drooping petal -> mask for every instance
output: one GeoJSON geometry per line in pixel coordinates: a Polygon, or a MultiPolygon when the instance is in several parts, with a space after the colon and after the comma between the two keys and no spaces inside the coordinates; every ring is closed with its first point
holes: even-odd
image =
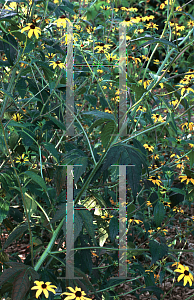
{"type": "Polygon", "coordinates": [[[36,298],[38,298],[42,292],[42,290],[40,289],[38,290],[37,290],[36,294],[36,298]]]}

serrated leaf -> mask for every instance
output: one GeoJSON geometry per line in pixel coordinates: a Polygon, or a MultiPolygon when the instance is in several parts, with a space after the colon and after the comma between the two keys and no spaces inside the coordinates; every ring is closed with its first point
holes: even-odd
{"type": "Polygon", "coordinates": [[[151,265],[155,264],[155,262],[159,260],[163,257],[168,254],[168,246],[166,244],[162,243],[160,244],[158,241],[154,240],[150,240],[149,245],[150,252],[152,257],[151,265]]]}
{"type": "Polygon", "coordinates": [[[57,207],[57,210],[52,220],[51,219],[51,223],[52,223],[62,220],[66,214],[66,203],[63,203],[57,207]]]}
{"type": "Polygon", "coordinates": [[[109,223],[109,231],[111,242],[114,242],[115,237],[118,235],[118,231],[119,225],[118,219],[116,217],[112,217],[109,223]]]}
{"type": "Polygon", "coordinates": [[[59,155],[57,150],[53,144],[49,143],[43,143],[44,147],[51,153],[54,158],[55,158],[56,162],[59,162],[59,155]]]}
{"type": "Polygon", "coordinates": [[[34,172],[32,171],[25,171],[24,173],[28,176],[34,181],[41,187],[46,191],[47,189],[47,187],[45,182],[43,178],[34,172]]]}
{"type": "Polygon", "coordinates": [[[74,242],[75,242],[81,231],[83,226],[83,221],[77,210],[75,210],[74,213],[74,242]]]}
{"type": "Polygon", "coordinates": [[[111,121],[107,123],[103,128],[101,133],[101,137],[102,143],[104,148],[106,148],[108,144],[112,134],[113,134],[114,131],[116,126],[114,121],[111,121]]]}
{"type": "Polygon", "coordinates": [[[18,274],[13,283],[12,295],[12,299],[16,300],[20,300],[24,299],[24,298],[30,287],[29,276],[28,278],[27,270],[23,270],[22,272],[18,274]]]}
{"type": "Polygon", "coordinates": [[[96,127],[104,125],[104,119],[98,119],[94,122],[93,123],[90,127],[88,131],[90,134],[92,132],[93,128],[97,128],[96,127]]]}
{"type": "Polygon", "coordinates": [[[7,248],[10,244],[18,238],[25,232],[28,230],[28,224],[26,223],[22,223],[24,224],[20,224],[15,228],[14,229],[8,237],[8,238],[4,244],[3,247],[3,249],[7,248]]]}
{"type": "MultiPolygon", "coordinates": [[[[84,226],[92,239],[94,240],[94,243],[96,243],[95,240],[95,235],[93,223],[93,217],[91,213],[91,212],[86,209],[82,209],[78,210],[78,212],[81,217],[83,222],[84,222],[84,226]]],[[[84,206],[77,205],[78,208],[84,206]]]]}
{"type": "Polygon", "coordinates": [[[79,157],[77,160],[76,158],[75,164],[77,165],[81,165],[79,166],[75,166],[74,169],[74,183],[76,184],[79,179],[86,170],[88,163],[88,157],[84,156],[86,157],[79,157]]]}
{"type": "Polygon", "coordinates": [[[8,281],[9,281],[9,279],[13,277],[17,272],[19,272],[21,271],[16,269],[10,268],[9,269],[5,269],[1,276],[0,277],[0,286],[1,286],[8,281]]]}
{"type": "Polygon", "coordinates": [[[156,225],[156,227],[160,227],[161,223],[163,220],[165,215],[165,211],[164,204],[158,201],[154,208],[154,218],[156,225]]]}

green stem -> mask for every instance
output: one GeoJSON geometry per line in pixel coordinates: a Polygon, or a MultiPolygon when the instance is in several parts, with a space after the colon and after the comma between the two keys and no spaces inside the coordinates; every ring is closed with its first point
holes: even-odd
{"type": "Polygon", "coordinates": [[[35,271],[38,271],[41,266],[49,254],[53,246],[61,228],[66,217],[66,214],[56,229],[53,233],[52,237],[47,247],[39,259],[34,268],[35,271]]]}

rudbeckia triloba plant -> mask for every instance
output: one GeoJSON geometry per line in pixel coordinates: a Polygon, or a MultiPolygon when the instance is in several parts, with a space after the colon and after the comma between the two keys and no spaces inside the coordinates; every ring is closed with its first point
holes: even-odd
{"type": "Polygon", "coordinates": [[[174,0],[154,1],[107,0],[93,1],[89,0],[79,1],[62,0],[34,1],[29,0],[22,2],[1,1],[0,10],[0,182],[0,299],[26,300],[51,298],[55,300],[62,298],[81,300],[96,299],[117,299],[121,297],[142,298],[145,291],[148,298],[164,299],[177,297],[177,285],[181,286],[182,299],[189,299],[193,287],[192,246],[194,231],[194,218],[192,211],[194,204],[194,74],[193,58],[194,48],[193,22],[194,8],[193,3],[174,0]],[[179,264],[173,269],[170,260],[179,264]],[[128,290],[122,289],[127,284],[128,290]],[[188,263],[188,268],[182,265],[188,263]]]}

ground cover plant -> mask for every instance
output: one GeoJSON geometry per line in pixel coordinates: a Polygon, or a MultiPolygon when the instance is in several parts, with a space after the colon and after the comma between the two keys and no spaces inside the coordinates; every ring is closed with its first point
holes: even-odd
{"type": "Polygon", "coordinates": [[[0,1],[0,77],[0,250],[0,299],[74,299],[79,300],[98,299],[194,299],[193,271],[194,200],[194,65],[194,3],[174,0],[156,1],[70,1],[66,0],[42,1],[0,1]]]}

